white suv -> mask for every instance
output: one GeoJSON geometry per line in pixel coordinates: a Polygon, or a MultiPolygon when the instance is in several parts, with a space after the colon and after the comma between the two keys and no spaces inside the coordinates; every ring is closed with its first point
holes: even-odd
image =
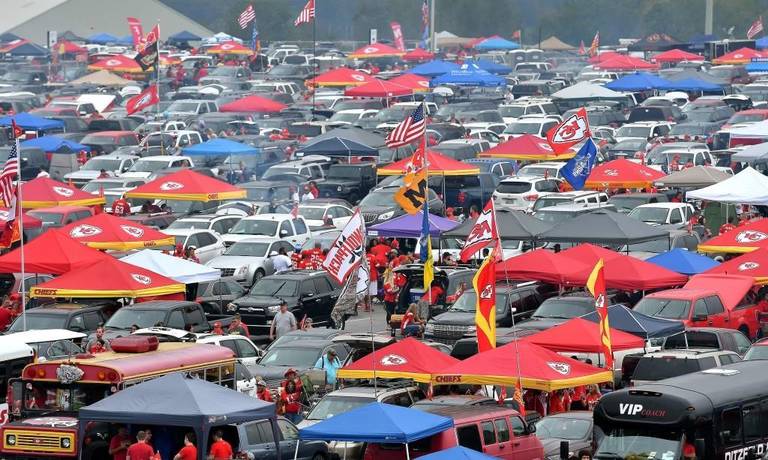
{"type": "Polygon", "coordinates": [[[504,139],[508,139],[518,137],[527,134],[532,134],[545,139],[547,132],[560,123],[560,116],[546,116],[526,116],[520,117],[517,121],[510,123],[507,127],[501,134],[504,139]]]}
{"type": "Polygon", "coordinates": [[[561,183],[560,179],[527,176],[504,179],[500,182],[493,194],[493,199],[496,205],[505,208],[529,211],[539,197],[559,192],[561,183]]]}
{"type": "Polygon", "coordinates": [[[667,122],[649,121],[644,121],[640,122],[637,122],[625,124],[617,130],[614,137],[617,143],[629,139],[643,139],[650,140],[658,137],[662,137],[667,135],[671,129],[671,124],[667,122]]]}
{"type": "Polygon", "coordinates": [[[246,217],[239,221],[227,234],[223,235],[223,239],[226,246],[230,246],[234,243],[252,237],[273,237],[278,238],[289,243],[294,247],[299,247],[305,243],[311,236],[310,230],[303,217],[293,218],[287,214],[261,214],[254,216],[246,217]]]}
{"type": "Polygon", "coordinates": [[[512,103],[500,105],[498,109],[505,123],[508,124],[515,122],[520,118],[527,115],[534,115],[557,114],[558,111],[555,105],[551,102],[534,101],[524,100],[519,100],[512,103]]]}

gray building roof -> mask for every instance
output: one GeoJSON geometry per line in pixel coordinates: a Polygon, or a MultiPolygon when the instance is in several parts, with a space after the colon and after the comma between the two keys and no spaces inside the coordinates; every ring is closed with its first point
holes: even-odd
{"type": "Polygon", "coordinates": [[[130,16],[141,20],[145,34],[159,21],[162,40],[175,33],[186,30],[203,37],[212,36],[213,32],[157,0],[25,0],[20,2],[14,2],[13,7],[5,8],[0,16],[0,33],[10,32],[39,44],[46,44],[47,31],[52,30],[62,33],[69,30],[83,37],[104,32],[120,37],[130,34],[126,18],[130,16]]]}

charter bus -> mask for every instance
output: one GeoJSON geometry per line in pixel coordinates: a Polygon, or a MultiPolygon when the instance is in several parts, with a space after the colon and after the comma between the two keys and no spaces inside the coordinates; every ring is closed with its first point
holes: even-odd
{"type": "Polygon", "coordinates": [[[84,440],[78,439],[78,412],[80,408],[94,403],[127,387],[174,372],[182,372],[235,389],[235,357],[231,349],[213,345],[189,343],[158,343],[156,336],[116,338],[110,344],[113,351],[91,354],[79,354],[72,358],[37,362],[26,365],[19,380],[11,381],[7,401],[12,402],[11,421],[0,428],[0,458],[77,458],[80,443],[86,446],[81,459],[107,457],[108,427],[102,426],[88,427],[84,440]]]}
{"type": "Polygon", "coordinates": [[[761,459],[768,453],[768,362],[760,359],[735,363],[610,393],[601,398],[594,410],[594,423],[606,433],[595,454],[595,459],[644,459],[677,460],[683,458],[683,450],[695,448],[697,460],[738,460],[761,459]]]}

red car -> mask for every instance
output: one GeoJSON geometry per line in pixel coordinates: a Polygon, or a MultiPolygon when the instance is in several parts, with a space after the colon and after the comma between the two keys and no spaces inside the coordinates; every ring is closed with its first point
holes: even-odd
{"type": "Polygon", "coordinates": [[[765,309],[761,304],[757,304],[754,290],[754,278],[750,277],[730,275],[703,275],[695,275],[683,288],[656,292],[645,296],[635,305],[634,310],[647,315],[682,321],[686,327],[714,327],[736,329],[751,338],[758,337],[761,333],[760,315],[765,309]]]}
{"type": "Polygon", "coordinates": [[[732,115],[721,129],[729,128],[736,124],[747,123],[753,123],[763,121],[768,119],[768,109],[751,109],[738,112],[732,115]]]}

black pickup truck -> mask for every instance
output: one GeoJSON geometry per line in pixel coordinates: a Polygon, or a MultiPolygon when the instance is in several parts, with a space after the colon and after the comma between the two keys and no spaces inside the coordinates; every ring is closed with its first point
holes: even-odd
{"type": "Polygon", "coordinates": [[[361,198],[366,196],[371,189],[376,185],[376,168],[374,163],[359,163],[357,164],[335,164],[331,166],[324,182],[318,182],[321,197],[346,199],[349,203],[356,204],[361,198]]]}

